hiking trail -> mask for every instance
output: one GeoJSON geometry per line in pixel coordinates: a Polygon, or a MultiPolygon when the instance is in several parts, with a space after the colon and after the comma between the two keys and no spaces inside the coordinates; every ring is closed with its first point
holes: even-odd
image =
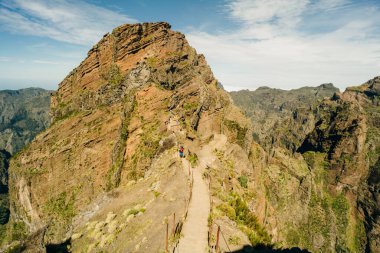
{"type": "MultiPolygon", "coordinates": [[[[196,252],[199,253],[208,252],[208,233],[209,229],[208,225],[208,221],[210,210],[210,194],[206,180],[202,176],[207,166],[211,165],[216,158],[212,151],[217,147],[219,147],[225,143],[227,139],[224,135],[216,135],[213,141],[206,145],[197,153],[198,157],[198,164],[195,168],[191,168],[194,180],[192,191],[192,198],[189,205],[188,214],[182,230],[182,236],[176,249],[175,252],[182,253],[192,253],[196,252]]],[[[182,162],[185,169],[189,168],[190,164],[186,159],[182,159],[182,162]]]]}

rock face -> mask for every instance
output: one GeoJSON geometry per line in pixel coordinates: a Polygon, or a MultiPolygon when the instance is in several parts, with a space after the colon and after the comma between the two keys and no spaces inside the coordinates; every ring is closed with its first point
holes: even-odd
{"type": "MultiPolygon", "coordinates": [[[[378,203],[379,183],[377,173],[379,169],[379,137],[379,78],[377,77],[358,87],[348,88],[343,94],[335,93],[332,97],[317,101],[313,95],[303,100],[312,105],[306,112],[310,112],[309,119],[297,122],[301,104],[282,114],[285,119],[274,131],[268,127],[272,119],[263,119],[260,114],[249,114],[255,129],[268,129],[269,136],[276,139],[270,143],[265,143],[265,134],[259,136],[259,142],[272,150],[262,168],[256,171],[256,195],[261,197],[260,205],[265,207],[263,218],[267,222],[266,226],[278,241],[289,247],[298,246],[317,252],[379,252],[379,232],[378,203]],[[289,115],[296,113],[296,117],[289,120],[289,115]]],[[[262,97],[277,99],[278,92],[264,88],[256,92],[260,93],[253,107],[263,108],[265,116],[271,115],[273,110],[279,113],[282,109],[272,102],[266,102],[265,107],[262,106],[262,97]],[[266,89],[266,95],[262,94],[266,89]]],[[[232,94],[236,102],[241,105],[250,100],[246,92],[232,94]]],[[[285,93],[282,101],[293,101],[293,96],[285,93]]],[[[336,91],[327,85],[328,91],[326,95],[336,91]]],[[[323,85],[316,89],[327,87],[323,85]]]]}
{"type": "Polygon", "coordinates": [[[163,222],[166,216],[176,213],[178,218],[185,214],[185,203],[189,196],[189,182],[187,173],[177,155],[177,145],[182,144],[191,152],[189,159],[196,159],[196,154],[202,145],[206,145],[215,135],[225,132],[231,145],[238,142],[237,148],[245,147],[249,150],[251,139],[248,129],[250,124],[231,103],[228,94],[220,88],[203,56],[190,47],[182,34],[172,31],[167,23],[146,23],[120,26],[104,36],[89,52],[87,58],[60,83],[58,91],[52,97],[51,105],[52,125],[36,137],[34,141],[11,162],[10,175],[11,222],[24,225],[28,234],[43,232],[42,243],[51,248],[72,238],[72,250],[76,252],[85,249],[88,253],[106,248],[115,253],[129,248],[141,252],[157,252],[163,249],[164,241],[163,222]]]}
{"type": "Polygon", "coordinates": [[[235,104],[244,110],[246,115],[252,120],[254,136],[255,140],[269,152],[273,146],[281,146],[290,151],[295,152],[307,134],[313,130],[318,114],[316,109],[321,101],[326,97],[332,97],[334,93],[339,92],[339,90],[331,84],[323,84],[317,87],[305,87],[288,91],[266,87],[261,87],[254,91],[245,90],[234,92],[229,92],[235,104]]]}
{"type": "Polygon", "coordinates": [[[49,111],[50,103],[50,91],[37,88],[29,88],[27,89],[17,90],[13,91],[9,90],[0,91],[0,148],[8,151],[9,153],[14,154],[27,144],[40,132],[50,125],[49,111]]]}
{"type": "MultiPolygon", "coordinates": [[[[211,210],[209,220],[210,232],[216,232],[216,224],[220,225],[233,250],[237,250],[246,244],[276,248],[300,247],[315,252],[360,252],[378,249],[378,212],[379,116],[378,79],[319,102],[319,98],[337,91],[330,84],[304,91],[311,96],[295,94],[285,101],[285,95],[278,95],[279,102],[263,103],[262,108],[272,108],[274,117],[282,127],[273,129],[273,140],[268,141],[270,136],[254,134],[253,129],[268,129],[269,121],[262,126],[252,115],[253,125],[233,103],[231,98],[218,84],[204,58],[191,48],[182,34],[171,30],[167,23],[145,23],[120,26],[104,36],[89,52],[87,58],[61,82],[51,101],[51,113],[53,121],[50,127],[38,135],[30,145],[11,160],[9,169],[10,219],[7,229],[7,242],[18,240],[17,246],[33,252],[55,252],[69,245],[71,252],[126,252],[159,252],[165,250],[166,222],[177,233],[170,238],[170,251],[176,245],[187,211],[192,185],[190,165],[202,171],[202,176],[209,184],[211,210]],[[187,162],[178,157],[178,145],[185,146],[187,162]],[[312,105],[303,111],[298,108],[298,99],[312,105]],[[293,135],[286,141],[287,132],[293,135]]],[[[263,96],[272,97],[268,89],[263,96]]],[[[222,250],[227,251],[227,246],[222,244],[222,250]]],[[[215,243],[211,235],[210,244],[215,243]]]]}
{"type": "MultiPolygon", "coordinates": [[[[339,192],[345,195],[349,202],[351,219],[356,220],[356,226],[359,224],[358,220],[364,220],[366,238],[360,237],[365,244],[365,252],[380,252],[380,232],[379,228],[380,220],[378,215],[380,204],[378,199],[379,193],[379,179],[378,174],[380,169],[379,165],[380,149],[380,78],[377,77],[360,86],[349,88],[340,96],[324,103],[320,107],[322,116],[315,128],[299,149],[301,152],[310,151],[324,153],[329,164],[328,181],[331,190],[339,192]]],[[[356,229],[365,230],[356,227],[356,229]]]]}
{"type": "Polygon", "coordinates": [[[50,92],[39,88],[30,88],[26,89],[12,91],[8,90],[0,91],[0,239],[2,243],[7,237],[6,229],[7,230],[9,215],[8,182],[8,170],[10,157],[16,153],[31,141],[36,135],[47,127],[50,123],[49,109],[50,105],[50,92]]]}

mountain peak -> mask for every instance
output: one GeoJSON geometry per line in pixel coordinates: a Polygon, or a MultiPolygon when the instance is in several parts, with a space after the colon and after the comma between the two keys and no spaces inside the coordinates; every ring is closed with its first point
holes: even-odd
{"type": "MultiPolygon", "coordinates": [[[[121,222],[123,215],[130,216],[127,206],[142,204],[137,210],[151,209],[144,216],[144,220],[150,220],[148,231],[138,230],[153,241],[147,252],[160,252],[161,231],[154,229],[162,225],[162,218],[175,212],[181,218],[185,213],[180,201],[167,201],[168,197],[180,200],[188,198],[187,164],[178,159],[177,146],[182,144],[186,149],[188,156],[195,160],[199,151],[218,135],[223,132],[223,143],[228,141],[230,146],[243,152],[243,147],[249,148],[251,140],[249,129],[250,123],[230,101],[227,93],[220,87],[203,55],[199,55],[188,43],[183,34],[170,30],[170,24],[161,22],[120,26],[102,38],[89,52],[87,58],[60,83],[58,91],[52,96],[51,111],[53,122],[49,128],[36,137],[34,141],[14,159],[10,167],[11,177],[10,197],[13,215],[32,232],[39,231],[48,225],[44,239],[46,244],[60,244],[73,231],[86,231],[88,224],[104,218],[111,209],[121,222]],[[146,189],[158,184],[155,190],[147,194],[146,189]],[[159,198],[158,185],[164,196],[159,198]],[[94,212],[93,206],[99,206],[94,212]]],[[[114,244],[127,249],[134,248],[140,238],[131,238],[127,232],[125,237],[118,238],[114,244]]],[[[81,239],[73,243],[73,248],[82,248],[81,239]]],[[[213,156],[214,148],[207,151],[213,156]]],[[[92,238],[83,235],[85,241],[92,238]]]]}
{"type": "Polygon", "coordinates": [[[334,85],[333,83],[325,83],[318,86],[318,87],[326,89],[337,89],[334,85]]]}
{"type": "MultiPolygon", "coordinates": [[[[180,82],[182,78],[188,78],[190,72],[185,70],[188,65],[204,64],[207,65],[203,56],[196,54],[195,50],[189,46],[183,34],[170,30],[170,24],[163,22],[157,23],[127,24],[115,28],[112,33],[105,35],[88,53],[87,58],[64,79],[59,85],[58,91],[52,98],[52,113],[54,118],[60,117],[74,110],[93,107],[90,101],[87,101],[89,96],[101,97],[101,93],[113,86],[123,87],[132,86],[138,86],[142,84],[135,81],[140,80],[158,82],[165,88],[174,89],[180,82]],[[71,101],[82,101],[80,105],[71,101]],[[125,78],[126,73],[130,74],[125,78]],[[66,106],[70,104],[70,109],[66,106]]],[[[96,103],[106,103],[98,100],[96,103]]]]}

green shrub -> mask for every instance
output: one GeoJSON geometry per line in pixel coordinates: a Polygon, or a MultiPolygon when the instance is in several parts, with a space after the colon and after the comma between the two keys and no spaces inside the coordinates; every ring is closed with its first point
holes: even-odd
{"type": "Polygon", "coordinates": [[[182,107],[183,107],[183,108],[186,112],[195,111],[197,109],[198,105],[198,103],[194,102],[192,103],[184,103],[182,107]]]}
{"type": "Polygon", "coordinates": [[[253,246],[258,245],[270,245],[271,239],[269,235],[263,227],[259,223],[256,216],[250,211],[246,203],[241,197],[234,193],[231,194],[232,199],[229,201],[229,205],[234,209],[235,213],[235,218],[231,220],[235,220],[240,226],[240,228],[248,237],[250,241],[253,246]]]}
{"type": "Polygon", "coordinates": [[[232,245],[239,245],[241,242],[241,238],[237,236],[230,236],[228,240],[228,243],[232,245]]]}
{"type": "Polygon", "coordinates": [[[348,218],[349,204],[347,200],[343,194],[341,194],[333,199],[332,206],[332,208],[336,217],[338,230],[339,230],[340,234],[344,234],[348,224],[348,218]]]}
{"type": "Polygon", "coordinates": [[[139,209],[131,209],[128,213],[128,215],[132,215],[130,214],[136,215],[141,212],[143,213],[147,210],[145,208],[141,208],[139,209]]]}
{"type": "Polygon", "coordinates": [[[240,183],[241,187],[247,188],[248,186],[248,179],[247,177],[243,175],[242,177],[241,175],[238,179],[239,183],[240,183]]]}
{"type": "Polygon", "coordinates": [[[128,215],[137,215],[139,212],[139,210],[133,209],[131,209],[128,213],[128,215]]]}
{"type": "Polygon", "coordinates": [[[189,157],[188,159],[192,167],[193,167],[197,166],[198,162],[198,157],[195,153],[191,153],[190,152],[189,157]]]}
{"type": "Polygon", "coordinates": [[[217,208],[223,212],[229,219],[234,220],[236,219],[236,213],[234,208],[229,205],[225,203],[221,203],[223,204],[220,204],[217,208]]]}
{"type": "Polygon", "coordinates": [[[227,120],[226,119],[224,123],[229,130],[236,133],[236,141],[238,145],[243,146],[244,144],[245,137],[248,130],[247,128],[244,128],[239,125],[236,121],[227,120]]]}
{"type": "Polygon", "coordinates": [[[117,64],[111,64],[110,68],[109,69],[105,79],[107,80],[109,84],[114,85],[119,85],[123,81],[123,77],[121,73],[120,69],[117,64]]]}
{"type": "Polygon", "coordinates": [[[52,198],[47,201],[44,206],[44,210],[49,214],[65,221],[71,220],[75,215],[74,204],[75,196],[73,193],[69,198],[66,192],[63,192],[52,198]]]}
{"type": "Polygon", "coordinates": [[[160,139],[161,139],[158,128],[158,122],[154,122],[143,127],[143,132],[141,136],[141,140],[135,152],[132,156],[131,161],[132,165],[132,169],[129,174],[130,178],[135,180],[139,178],[144,176],[145,171],[150,165],[152,160],[158,152],[160,139]]]}
{"type": "Polygon", "coordinates": [[[26,238],[27,234],[27,229],[25,223],[21,221],[17,222],[12,223],[10,230],[11,232],[11,241],[19,240],[20,241],[26,238]]]}
{"type": "Polygon", "coordinates": [[[148,57],[146,61],[148,66],[152,68],[154,68],[158,65],[159,61],[159,59],[155,57],[148,57]]]}

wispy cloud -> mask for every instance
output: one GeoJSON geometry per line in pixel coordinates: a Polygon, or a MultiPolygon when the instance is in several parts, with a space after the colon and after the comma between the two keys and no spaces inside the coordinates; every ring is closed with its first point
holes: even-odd
{"type": "Polygon", "coordinates": [[[31,0],[27,1],[19,0],[6,0],[0,4],[0,28],[15,33],[48,37],[55,40],[84,45],[91,45],[98,41],[103,34],[111,30],[116,26],[126,23],[136,22],[136,20],[118,12],[102,7],[96,6],[81,0],[61,0],[57,1],[41,0],[31,0]]]}
{"type": "Polygon", "coordinates": [[[8,57],[0,56],[0,62],[9,62],[11,59],[8,57]]]}
{"type": "Polygon", "coordinates": [[[315,85],[325,82],[333,82],[342,88],[346,86],[359,84],[376,75],[380,75],[380,64],[378,60],[380,45],[380,12],[379,7],[364,1],[358,5],[356,1],[342,0],[231,0],[224,7],[230,18],[237,22],[241,28],[231,31],[213,33],[200,30],[193,30],[186,34],[192,45],[205,54],[219,80],[230,90],[245,88],[253,89],[265,85],[288,89],[306,85],[315,85]]]}
{"type": "Polygon", "coordinates": [[[34,60],[31,62],[39,64],[57,65],[62,64],[59,62],[52,61],[42,60],[34,60]]]}

